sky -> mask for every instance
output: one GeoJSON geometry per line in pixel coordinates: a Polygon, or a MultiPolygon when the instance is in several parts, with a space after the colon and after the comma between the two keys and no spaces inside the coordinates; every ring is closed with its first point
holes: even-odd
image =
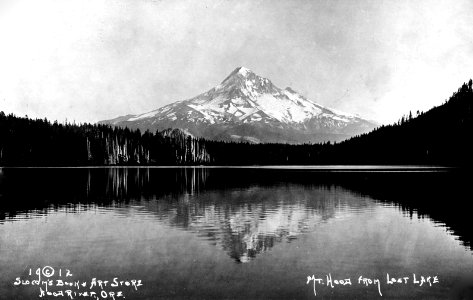
{"type": "Polygon", "coordinates": [[[244,66],[269,79],[280,88],[291,87],[309,99],[322,105],[382,123],[392,123],[410,111],[425,110],[442,103],[465,82],[473,77],[473,0],[428,1],[392,0],[355,1],[349,0],[184,1],[175,0],[0,0],[0,110],[18,115],[62,121],[93,122],[122,115],[144,113],[173,102],[193,97],[217,85],[237,67],[244,66]]]}

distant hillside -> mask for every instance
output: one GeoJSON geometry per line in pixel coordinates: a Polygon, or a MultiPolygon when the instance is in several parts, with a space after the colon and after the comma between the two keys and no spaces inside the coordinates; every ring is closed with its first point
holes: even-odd
{"type": "Polygon", "coordinates": [[[464,83],[445,103],[424,113],[420,112],[410,113],[395,124],[381,127],[367,134],[352,138],[337,145],[330,152],[331,159],[344,163],[364,163],[423,164],[458,165],[467,164],[471,165],[473,152],[472,143],[473,136],[472,115],[473,96],[472,85],[472,79],[468,83],[464,83]]]}

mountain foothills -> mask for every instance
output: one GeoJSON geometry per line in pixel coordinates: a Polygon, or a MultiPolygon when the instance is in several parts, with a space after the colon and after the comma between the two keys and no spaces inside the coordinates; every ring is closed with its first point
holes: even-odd
{"type": "Polygon", "coordinates": [[[179,101],[144,114],[123,116],[110,120],[100,121],[99,124],[108,124],[135,129],[155,131],[170,128],[180,129],[195,136],[211,140],[233,141],[297,143],[309,142],[340,141],[357,134],[365,133],[375,128],[376,124],[358,117],[329,109],[307,99],[290,88],[282,89],[277,87],[269,80],[257,75],[247,68],[239,67],[218,85],[206,92],[188,100],[179,101]]]}
{"type": "Polygon", "coordinates": [[[428,165],[473,166],[472,154],[473,150],[471,137],[473,136],[472,117],[473,89],[471,81],[462,85],[445,103],[424,113],[418,112],[404,116],[395,124],[381,126],[371,132],[354,137],[339,143],[294,144],[212,141],[197,137],[178,129],[167,129],[154,132],[136,130],[103,124],[68,124],[52,123],[47,120],[22,118],[0,112],[0,166],[69,166],[92,165],[255,165],[312,164],[411,164],[428,165]]]}

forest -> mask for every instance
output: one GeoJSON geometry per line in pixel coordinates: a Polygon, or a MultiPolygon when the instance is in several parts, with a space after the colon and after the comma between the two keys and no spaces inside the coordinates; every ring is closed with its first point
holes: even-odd
{"type": "Polygon", "coordinates": [[[370,132],[338,143],[276,144],[255,144],[244,142],[209,141],[191,136],[178,129],[170,129],[154,132],[134,130],[97,124],[78,124],[51,122],[46,119],[33,119],[0,112],[0,166],[91,166],[114,165],[307,165],[342,164],[346,165],[369,164],[404,164],[458,166],[472,166],[472,107],[473,99],[472,80],[462,85],[452,96],[441,105],[424,112],[409,113],[394,124],[381,126],[370,132]]]}

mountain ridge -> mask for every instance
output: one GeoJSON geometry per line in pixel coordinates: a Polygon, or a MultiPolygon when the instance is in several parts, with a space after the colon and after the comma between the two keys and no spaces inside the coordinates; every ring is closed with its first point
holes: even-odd
{"type": "Polygon", "coordinates": [[[252,142],[287,142],[292,143],[311,142],[340,141],[357,134],[361,134],[375,128],[377,124],[354,115],[336,111],[309,100],[289,87],[281,89],[274,85],[269,79],[259,76],[249,69],[244,67],[238,67],[231,72],[220,84],[192,98],[175,102],[143,114],[123,116],[109,120],[99,121],[99,124],[107,124],[135,129],[156,131],[168,128],[179,128],[187,131],[196,136],[212,140],[226,140],[233,141],[243,139],[252,142]]]}

